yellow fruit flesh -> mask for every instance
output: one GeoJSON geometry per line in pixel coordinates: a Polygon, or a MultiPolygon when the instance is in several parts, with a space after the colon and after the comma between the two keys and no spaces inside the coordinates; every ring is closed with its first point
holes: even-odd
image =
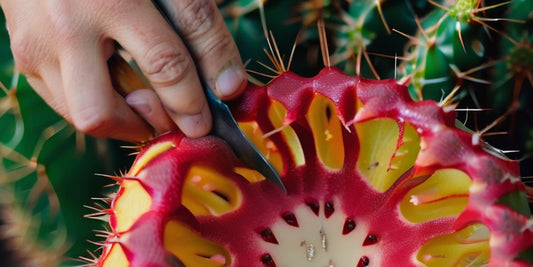
{"type": "Polygon", "coordinates": [[[194,215],[221,215],[234,210],[240,206],[242,200],[242,196],[240,191],[231,179],[221,174],[214,170],[201,166],[193,166],[189,171],[186,177],[183,189],[182,201],[184,206],[188,208],[194,215]]]}
{"type": "Polygon", "coordinates": [[[469,189],[472,182],[469,176],[457,169],[443,169],[437,171],[425,181],[412,189],[405,196],[400,205],[400,209],[403,216],[409,221],[415,223],[425,222],[448,216],[455,216],[461,213],[466,207],[468,200],[469,189]]]}
{"type": "Polygon", "coordinates": [[[283,164],[281,155],[277,148],[274,144],[269,138],[265,138],[264,134],[259,128],[256,122],[240,122],[239,126],[245,135],[252,143],[257,149],[270,163],[279,174],[283,169],[283,164]]]}
{"type": "Polygon", "coordinates": [[[276,131],[280,131],[283,137],[290,148],[292,156],[296,166],[303,166],[305,163],[305,159],[303,151],[301,144],[297,135],[290,125],[284,125],[284,122],[287,112],[284,106],[279,102],[273,101],[270,107],[268,112],[268,116],[271,121],[272,125],[275,127],[276,131]]]}
{"type": "Polygon", "coordinates": [[[328,99],[317,94],[310,106],[306,116],[312,131],[317,152],[319,158],[323,164],[332,169],[337,170],[341,168],[344,164],[344,145],[342,133],[341,123],[337,115],[335,105],[328,99]]]}
{"type": "Polygon", "coordinates": [[[145,213],[150,210],[152,202],[151,198],[139,181],[133,180],[124,180],[122,183],[122,194],[117,199],[114,205],[114,209],[116,217],[117,224],[116,228],[117,232],[122,232],[127,230],[145,213]]]}
{"type": "Polygon", "coordinates": [[[164,234],[164,246],[166,250],[173,254],[186,266],[200,266],[207,267],[228,266],[231,261],[229,254],[223,247],[201,237],[192,229],[182,222],[175,220],[171,220],[165,225],[164,234]]]}
{"type": "Polygon", "coordinates": [[[166,142],[157,143],[148,148],[142,155],[143,156],[139,157],[132,167],[129,173],[128,174],[132,176],[136,176],[146,165],[148,163],[154,159],[154,158],[171,149],[175,147],[175,144],[170,141],[166,141],[166,142]]]}
{"type": "Polygon", "coordinates": [[[400,135],[400,128],[395,120],[384,118],[386,119],[376,119],[358,123],[355,125],[359,140],[360,148],[359,159],[357,165],[358,169],[363,175],[366,180],[379,192],[383,192],[390,188],[393,184],[399,178],[410,168],[414,166],[420,147],[420,138],[416,131],[411,125],[404,123],[404,131],[401,137],[400,147],[397,150],[398,142],[400,135]]]}
{"type": "Polygon", "coordinates": [[[104,261],[102,265],[102,267],[122,267],[129,266],[129,262],[120,244],[116,243],[114,244],[113,244],[111,249],[109,253],[104,261]]]}
{"type": "Polygon", "coordinates": [[[490,233],[487,227],[481,224],[475,224],[466,227],[458,231],[451,234],[436,237],[424,244],[417,254],[417,259],[428,266],[440,267],[457,266],[487,266],[490,256],[490,247],[489,243],[490,233]]]}

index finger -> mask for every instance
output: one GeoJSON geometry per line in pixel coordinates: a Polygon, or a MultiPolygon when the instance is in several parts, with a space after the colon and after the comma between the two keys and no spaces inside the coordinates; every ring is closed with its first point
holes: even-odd
{"type": "Polygon", "coordinates": [[[177,30],[188,47],[201,75],[205,81],[219,98],[226,99],[232,98],[239,94],[244,89],[247,82],[246,75],[238,49],[231,34],[227,28],[223,18],[214,0],[153,0],[162,10],[177,30]]]}
{"type": "Polygon", "coordinates": [[[211,116],[193,60],[185,45],[160,14],[150,2],[142,2],[139,7],[133,8],[123,15],[115,17],[115,27],[109,30],[112,36],[127,51],[131,54],[150,83],[154,87],[170,117],[187,136],[198,137],[205,135],[211,130],[211,116]]]}

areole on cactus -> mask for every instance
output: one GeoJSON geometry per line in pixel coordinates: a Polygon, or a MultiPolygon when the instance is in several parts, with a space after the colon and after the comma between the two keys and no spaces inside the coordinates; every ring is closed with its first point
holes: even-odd
{"type": "Polygon", "coordinates": [[[243,165],[222,140],[211,136],[191,140],[178,133],[168,133],[155,138],[141,150],[130,170],[122,177],[115,177],[120,187],[109,209],[104,211],[110,215],[110,231],[102,232],[106,237],[102,254],[94,263],[99,266],[485,266],[530,266],[533,262],[533,225],[526,202],[526,188],[521,181],[517,163],[488,152],[492,149],[480,140],[480,133],[469,133],[457,128],[454,107],[432,101],[412,101],[406,86],[394,80],[371,80],[345,74],[334,67],[327,66],[317,75],[308,79],[285,70],[265,86],[250,85],[242,96],[230,104],[241,129],[278,171],[287,189],[287,194],[254,170],[243,165]]]}

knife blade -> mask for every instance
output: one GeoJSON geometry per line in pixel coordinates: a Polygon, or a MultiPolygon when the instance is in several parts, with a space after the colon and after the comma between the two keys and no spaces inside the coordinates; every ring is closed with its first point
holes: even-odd
{"type": "MultiPolygon", "coordinates": [[[[232,149],[239,160],[247,166],[258,171],[268,180],[276,184],[286,193],[286,189],[278,174],[271,164],[266,159],[257,149],[244,134],[239,127],[228,106],[218,98],[215,95],[203,80],[202,82],[203,89],[210,108],[213,120],[212,127],[210,134],[218,137],[224,140],[232,149]]],[[[162,0],[152,0],[152,2],[172,29],[179,35],[179,32],[170,19],[170,13],[168,9],[164,4],[162,0]]]]}

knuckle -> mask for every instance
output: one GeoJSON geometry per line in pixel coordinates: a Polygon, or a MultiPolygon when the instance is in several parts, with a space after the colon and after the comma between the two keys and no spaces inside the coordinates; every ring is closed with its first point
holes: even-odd
{"type": "Polygon", "coordinates": [[[178,91],[175,97],[170,99],[178,99],[174,101],[165,100],[165,98],[162,99],[162,103],[166,111],[172,116],[187,114],[196,114],[202,111],[204,107],[207,103],[203,95],[191,94],[185,91],[178,91]],[[183,96],[187,95],[187,97],[183,96]]]}
{"type": "Polygon", "coordinates": [[[203,42],[202,46],[200,53],[197,53],[199,57],[199,60],[204,61],[214,57],[214,58],[218,58],[223,57],[234,54],[232,50],[234,49],[233,39],[232,39],[231,35],[222,34],[218,35],[215,35],[207,41],[203,42]]]}
{"type": "Polygon", "coordinates": [[[75,12],[71,10],[71,5],[67,3],[63,4],[58,4],[54,5],[48,4],[45,8],[45,22],[49,28],[48,31],[54,34],[55,39],[63,40],[67,40],[78,37],[81,35],[80,31],[85,20],[85,19],[75,16],[75,12]]]}
{"type": "Polygon", "coordinates": [[[31,28],[40,29],[41,32],[37,32],[33,29],[33,34],[37,36],[36,38],[43,40],[54,40],[50,45],[52,46],[61,44],[75,38],[78,38],[84,34],[82,31],[82,27],[87,27],[85,17],[80,17],[78,12],[73,7],[69,1],[60,4],[55,1],[45,1],[43,4],[42,9],[36,17],[35,21],[26,23],[26,24],[31,26],[31,28]]]}
{"type": "Polygon", "coordinates": [[[180,82],[193,68],[193,63],[186,51],[180,51],[173,46],[167,43],[161,43],[150,49],[146,54],[147,62],[144,71],[154,86],[169,86],[180,82]]]}
{"type": "Polygon", "coordinates": [[[184,5],[178,17],[178,21],[179,27],[184,35],[188,38],[194,38],[194,36],[201,36],[211,29],[216,24],[214,18],[215,18],[214,14],[218,11],[214,5],[208,1],[188,0],[184,1],[184,5]]]}
{"type": "Polygon", "coordinates": [[[37,74],[39,67],[44,63],[51,63],[58,54],[61,53],[62,49],[72,44],[71,41],[79,38],[83,35],[80,31],[79,27],[80,23],[70,12],[66,12],[66,7],[56,7],[56,5],[47,4],[42,7],[42,12],[37,15],[33,21],[14,21],[10,30],[11,48],[14,60],[19,70],[25,74],[37,74]]]}
{"type": "Polygon", "coordinates": [[[28,38],[19,35],[11,38],[11,48],[13,57],[18,70],[25,74],[35,74],[36,70],[36,63],[39,58],[36,53],[40,50],[36,44],[38,42],[30,42],[28,38]]]}
{"type": "Polygon", "coordinates": [[[97,137],[106,137],[110,135],[113,128],[113,120],[114,118],[112,113],[100,108],[88,108],[75,113],[77,114],[72,114],[72,122],[74,126],[77,130],[89,135],[97,137]]]}

